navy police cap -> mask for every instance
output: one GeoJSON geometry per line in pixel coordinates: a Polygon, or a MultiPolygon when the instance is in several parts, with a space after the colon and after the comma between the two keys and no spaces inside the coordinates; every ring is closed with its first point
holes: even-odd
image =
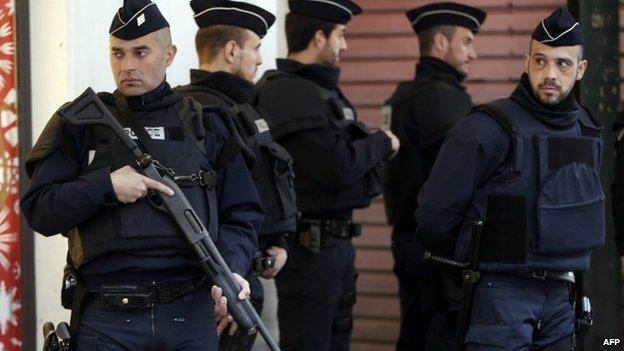
{"type": "Polygon", "coordinates": [[[193,0],[189,3],[194,12],[194,17],[197,25],[201,28],[213,25],[231,25],[251,30],[260,37],[264,37],[275,21],[275,16],[262,8],[248,3],[236,1],[222,0],[193,0]]]}
{"type": "Polygon", "coordinates": [[[170,26],[159,10],[156,4],[148,0],[124,0],[123,6],[117,12],[114,17],[109,30],[110,35],[123,40],[132,40],[146,35],[158,30],[170,26]]]}
{"type": "Polygon", "coordinates": [[[559,7],[548,17],[539,22],[532,34],[532,39],[533,39],[546,45],[555,47],[560,46],[574,46],[583,44],[582,32],[579,24],[565,7],[559,7]]]}
{"type": "Polygon", "coordinates": [[[479,31],[487,15],[483,10],[469,6],[451,2],[442,2],[427,5],[409,10],[406,14],[415,32],[419,33],[432,27],[443,25],[459,26],[467,28],[475,33],[479,31]]]}
{"type": "Polygon", "coordinates": [[[351,20],[353,16],[361,14],[362,10],[355,2],[348,0],[289,0],[289,4],[290,12],[304,16],[311,17],[338,24],[345,24],[351,20]]]}

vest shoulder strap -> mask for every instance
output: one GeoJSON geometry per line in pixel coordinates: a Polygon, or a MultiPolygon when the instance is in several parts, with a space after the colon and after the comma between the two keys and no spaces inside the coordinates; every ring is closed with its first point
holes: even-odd
{"type": "Polygon", "coordinates": [[[471,112],[483,112],[497,121],[505,131],[509,133],[510,136],[515,137],[517,129],[514,122],[501,108],[497,106],[493,103],[483,104],[477,105],[472,108],[471,112]]]}
{"type": "Polygon", "coordinates": [[[472,108],[471,112],[482,112],[496,120],[501,126],[511,137],[511,148],[510,152],[513,172],[521,169],[523,161],[522,145],[520,143],[523,141],[517,135],[517,128],[515,123],[512,118],[511,119],[501,106],[506,100],[498,100],[491,103],[478,105],[472,108]]]}
{"type": "MultiPolygon", "coordinates": [[[[206,133],[206,128],[203,117],[204,107],[197,101],[188,97],[184,97],[179,108],[178,115],[185,130],[193,139],[202,154],[207,158],[209,158],[205,143],[206,133]]],[[[213,177],[211,186],[205,187],[205,192],[209,208],[209,218],[208,229],[211,236],[215,241],[218,236],[219,231],[219,216],[217,195],[215,189],[219,177],[213,177]]],[[[220,172],[220,169],[215,169],[217,176],[220,172]]]]}
{"type": "Polygon", "coordinates": [[[204,156],[208,158],[208,155],[205,144],[205,139],[206,133],[205,126],[203,122],[203,108],[201,104],[192,98],[185,97],[182,101],[178,114],[182,124],[187,133],[192,136],[195,143],[204,156]]]}

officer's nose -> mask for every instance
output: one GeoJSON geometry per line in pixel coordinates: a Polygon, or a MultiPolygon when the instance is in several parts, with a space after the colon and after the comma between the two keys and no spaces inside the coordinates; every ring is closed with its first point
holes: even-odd
{"type": "Polygon", "coordinates": [[[132,71],[135,70],[135,63],[133,58],[127,56],[123,58],[120,67],[121,65],[121,70],[124,72],[132,71]]]}
{"type": "Polygon", "coordinates": [[[475,49],[473,48],[471,48],[468,53],[468,56],[469,60],[475,60],[479,57],[478,56],[475,49]]]}
{"type": "Polygon", "coordinates": [[[548,64],[546,68],[546,73],[545,71],[546,77],[544,78],[551,80],[557,80],[558,78],[558,70],[556,66],[556,64],[548,64]]]}

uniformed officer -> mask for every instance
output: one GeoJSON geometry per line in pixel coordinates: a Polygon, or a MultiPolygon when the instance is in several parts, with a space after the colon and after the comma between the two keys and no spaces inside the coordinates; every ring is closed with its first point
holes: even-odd
{"type": "Polygon", "coordinates": [[[406,14],[419,39],[421,57],[416,68],[416,78],[411,81],[401,82],[382,110],[382,120],[398,137],[401,142],[401,148],[395,158],[388,162],[384,182],[384,197],[388,222],[393,225],[392,240],[392,249],[395,260],[394,270],[399,282],[399,294],[401,301],[401,329],[396,350],[449,350],[453,348],[456,325],[453,317],[461,306],[461,302],[450,299],[459,289],[452,279],[444,279],[438,270],[424,264],[422,259],[423,249],[415,234],[416,225],[414,217],[418,192],[428,176],[446,134],[458,121],[467,115],[473,105],[471,99],[462,83],[468,73],[469,64],[477,58],[474,46],[474,38],[486,17],[486,13],[476,8],[451,2],[430,4],[410,10],[406,14]]]}
{"type": "MultiPolygon", "coordinates": [[[[217,350],[214,306],[210,300],[209,284],[196,263],[197,257],[170,217],[151,205],[145,197],[149,190],[174,195],[171,189],[140,174],[134,168],[133,156],[109,129],[97,127],[74,127],[63,123],[55,114],[27,158],[26,166],[32,182],[21,203],[23,214],[33,229],[47,236],[61,232],[69,238],[69,259],[81,279],[84,298],[72,305],[72,328],[77,328],[74,348],[81,351],[98,349],[115,350],[217,350]]],[[[114,16],[110,31],[110,60],[117,88],[113,94],[99,93],[100,97],[125,128],[168,171],[187,178],[179,184],[192,205],[207,225],[218,248],[244,289],[238,297],[245,298],[249,292],[248,283],[240,276],[245,274],[256,249],[256,232],[263,218],[261,206],[252,180],[242,157],[238,156],[220,170],[216,168],[213,154],[230,134],[218,115],[193,100],[172,92],[165,78],[165,71],[175,57],[176,47],[172,45],[169,25],[154,3],[147,0],[127,0],[114,16]],[[187,130],[183,120],[195,127],[187,130]]]]}
{"type": "Polygon", "coordinates": [[[583,77],[588,64],[583,58],[583,44],[580,26],[565,8],[560,8],[536,26],[525,61],[525,72],[510,98],[502,99],[475,110],[453,128],[441,149],[430,176],[420,192],[416,219],[423,238],[429,247],[439,253],[448,254],[451,243],[455,243],[455,257],[465,261],[473,221],[484,221],[479,258],[479,268],[482,274],[475,291],[470,322],[465,341],[468,350],[571,350],[575,328],[575,318],[570,286],[574,281],[573,271],[584,271],[589,269],[591,251],[604,243],[604,196],[599,175],[602,146],[600,127],[587,111],[578,104],[572,91],[574,84],[583,77]]]}
{"type": "MultiPolygon", "coordinates": [[[[265,220],[258,233],[259,249],[254,265],[246,277],[251,285],[252,301],[260,313],[263,305],[263,288],[257,275],[271,280],[263,280],[263,284],[269,284],[269,290],[275,292],[273,279],[286,262],[285,233],[295,233],[297,214],[293,181],[292,160],[285,149],[272,140],[268,124],[264,118],[250,103],[254,87],[253,82],[258,67],[262,62],[260,51],[261,40],[275,21],[275,17],[264,9],[247,3],[227,0],[192,0],[191,6],[195,14],[194,18],[200,28],[196,35],[196,45],[200,67],[196,70],[191,70],[191,84],[175,89],[193,98],[205,105],[215,105],[227,110],[232,117],[240,136],[233,136],[230,142],[236,144],[236,137],[242,140],[238,147],[227,149],[230,154],[222,154],[219,159],[226,160],[241,152],[245,154],[265,210],[265,220]],[[266,268],[267,259],[274,260],[274,265],[266,268]]],[[[256,335],[247,336],[240,333],[233,337],[223,335],[220,340],[220,350],[250,350],[256,335]]],[[[274,321],[274,335],[277,335],[276,293],[270,298],[269,305],[274,307],[274,315],[269,319],[274,321]]]]}
{"type": "Polygon", "coordinates": [[[338,88],[340,70],[336,65],[342,51],[346,49],[345,26],[353,17],[361,12],[361,8],[349,0],[293,0],[289,2],[290,12],[286,18],[286,34],[289,54],[287,59],[277,59],[277,70],[267,72],[257,85],[256,102],[267,114],[273,137],[288,150],[294,161],[297,203],[301,216],[297,234],[289,239],[289,260],[277,279],[281,344],[284,349],[302,351],[348,350],[352,323],[352,308],[355,301],[355,285],[354,250],[350,239],[358,233],[358,227],[352,221],[352,209],[366,207],[381,190],[381,182],[378,169],[398,148],[398,139],[390,132],[370,133],[364,125],[358,122],[353,107],[338,88]]]}

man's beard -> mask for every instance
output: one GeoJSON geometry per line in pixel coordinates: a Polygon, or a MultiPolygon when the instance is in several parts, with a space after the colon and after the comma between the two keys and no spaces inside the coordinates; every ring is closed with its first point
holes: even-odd
{"type": "MultiPolygon", "coordinates": [[[[550,84],[548,85],[551,86],[556,87],[559,89],[560,93],[556,99],[552,100],[552,98],[548,99],[548,100],[543,98],[539,93],[534,95],[538,98],[539,102],[545,105],[556,105],[558,104],[566,98],[569,94],[571,90],[570,88],[568,91],[562,91],[561,86],[550,84]]],[[[538,84],[538,89],[540,89],[546,84],[540,84],[539,86],[538,84]]]]}
{"type": "Polygon", "coordinates": [[[321,64],[328,65],[332,65],[336,64],[338,60],[338,56],[334,54],[334,53],[329,47],[325,47],[327,48],[320,53],[319,58],[319,63],[321,64]]]}

